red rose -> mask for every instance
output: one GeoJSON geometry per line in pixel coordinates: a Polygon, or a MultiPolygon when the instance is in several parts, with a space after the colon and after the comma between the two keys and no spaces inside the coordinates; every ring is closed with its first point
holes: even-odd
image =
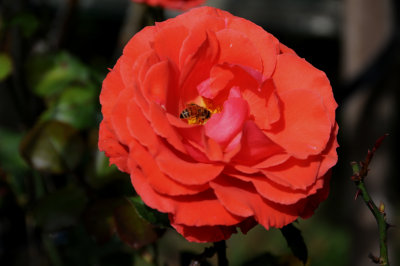
{"type": "Polygon", "coordinates": [[[138,3],[144,3],[151,6],[160,6],[165,8],[181,10],[186,10],[194,7],[199,6],[205,2],[207,0],[131,0],[138,3]]]}
{"type": "Polygon", "coordinates": [[[148,206],[169,214],[171,225],[189,241],[208,242],[226,239],[239,227],[245,232],[257,223],[267,228],[285,226],[300,217],[307,218],[327,196],[329,188],[330,168],[336,164],[337,133],[338,129],[335,119],[336,104],[326,75],[312,66],[260,27],[248,21],[212,7],[202,7],[143,30],[134,36],[126,46],[122,55],[104,81],[100,99],[104,118],[100,126],[99,147],[119,169],[130,174],[134,188],[148,206]]]}

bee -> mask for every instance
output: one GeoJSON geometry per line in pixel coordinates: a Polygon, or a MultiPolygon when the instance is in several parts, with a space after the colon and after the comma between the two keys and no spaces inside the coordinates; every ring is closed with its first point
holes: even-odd
{"type": "Polygon", "coordinates": [[[187,119],[190,125],[191,124],[202,124],[211,117],[211,112],[206,108],[205,108],[193,103],[189,103],[191,104],[187,104],[185,109],[180,113],[180,119],[187,119]]]}

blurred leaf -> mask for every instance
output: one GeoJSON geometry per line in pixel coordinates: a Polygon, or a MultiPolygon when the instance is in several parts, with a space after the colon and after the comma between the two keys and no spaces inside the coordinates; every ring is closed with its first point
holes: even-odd
{"type": "Polygon", "coordinates": [[[94,87],[86,86],[87,87],[77,86],[72,86],[64,89],[59,97],[50,102],[49,109],[44,112],[41,117],[42,120],[50,120],[52,119],[64,122],[70,124],[76,128],[80,129],[84,129],[97,126],[98,121],[96,120],[98,96],[94,87]]]}
{"type": "Polygon", "coordinates": [[[92,187],[96,189],[103,190],[102,194],[110,196],[112,196],[112,192],[118,193],[116,195],[131,195],[134,191],[131,184],[130,180],[129,175],[123,172],[119,171],[115,165],[109,165],[109,159],[105,156],[104,152],[99,151],[97,147],[97,142],[94,148],[94,156],[91,162],[87,164],[86,179],[87,183],[92,187]],[[113,189],[111,192],[111,187],[113,189]]]}
{"type": "Polygon", "coordinates": [[[116,227],[117,233],[121,239],[123,241],[133,248],[138,249],[155,241],[158,239],[158,235],[151,224],[150,224],[142,218],[140,217],[131,201],[127,199],[125,199],[123,204],[118,207],[114,210],[114,216],[116,227]]]}
{"type": "Polygon", "coordinates": [[[304,240],[301,234],[301,231],[292,224],[289,224],[280,229],[282,230],[281,231],[286,240],[288,245],[292,251],[293,254],[305,264],[306,264],[308,256],[307,248],[305,244],[304,240]]]}
{"type": "Polygon", "coordinates": [[[90,235],[94,238],[97,243],[103,244],[109,241],[116,231],[115,227],[115,223],[113,217],[113,212],[115,208],[124,203],[124,200],[121,198],[116,198],[114,199],[101,199],[94,202],[89,205],[86,209],[83,216],[86,229],[90,235]]]}
{"type": "Polygon", "coordinates": [[[10,22],[10,25],[13,26],[15,25],[20,27],[24,36],[24,37],[28,37],[32,36],[37,29],[39,25],[39,22],[37,18],[31,13],[21,13],[13,18],[10,22]]]}
{"type": "Polygon", "coordinates": [[[51,97],[62,92],[66,87],[75,84],[85,84],[89,82],[90,78],[89,71],[86,66],[73,57],[66,53],[62,53],[55,57],[55,61],[52,67],[45,72],[43,76],[34,89],[34,92],[40,96],[47,97],[51,97]]]}
{"type": "Polygon", "coordinates": [[[170,227],[170,222],[168,218],[168,214],[159,212],[145,205],[141,198],[138,196],[134,197],[130,197],[129,199],[134,205],[140,216],[147,221],[152,224],[161,227],[170,227]]]}
{"type": "Polygon", "coordinates": [[[60,190],[59,190],[40,199],[34,209],[34,216],[37,223],[45,229],[45,231],[55,231],[75,224],[78,220],[85,207],[87,200],[86,193],[80,188],[75,186],[71,186],[60,190]]]}
{"type": "Polygon", "coordinates": [[[1,53],[0,54],[0,81],[2,81],[8,77],[11,74],[12,70],[12,63],[11,58],[7,55],[9,54],[1,53]]]}
{"type": "Polygon", "coordinates": [[[28,168],[25,162],[20,155],[18,148],[20,142],[22,138],[22,134],[18,132],[6,130],[7,129],[0,128],[0,166],[6,171],[10,173],[17,174],[24,172],[28,168]]]}
{"type": "Polygon", "coordinates": [[[279,257],[273,255],[273,254],[267,252],[258,256],[247,261],[242,264],[244,266],[248,265],[257,266],[273,266],[286,265],[279,262],[279,257]]]}
{"type": "Polygon", "coordinates": [[[37,170],[57,174],[73,169],[77,166],[83,153],[84,145],[83,140],[75,129],[68,125],[57,121],[47,121],[49,122],[39,123],[32,129],[28,133],[22,141],[20,148],[22,155],[33,168],[37,170]]]}

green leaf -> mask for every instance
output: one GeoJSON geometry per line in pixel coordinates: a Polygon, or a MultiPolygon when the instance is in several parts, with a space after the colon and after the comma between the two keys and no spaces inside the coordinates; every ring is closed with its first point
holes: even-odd
{"type": "Polygon", "coordinates": [[[4,80],[11,74],[12,70],[12,63],[11,58],[7,55],[9,54],[1,53],[0,54],[0,81],[2,81],[4,80]]]}
{"type": "Polygon", "coordinates": [[[304,265],[306,264],[308,257],[308,252],[303,238],[301,234],[301,231],[292,224],[289,224],[280,229],[282,230],[281,231],[286,240],[288,245],[292,251],[292,252],[298,259],[302,261],[304,265]]]}
{"type": "Polygon", "coordinates": [[[157,240],[159,235],[155,230],[152,225],[142,218],[139,215],[131,201],[125,198],[125,202],[114,210],[114,218],[116,226],[117,233],[121,240],[133,248],[138,249],[153,242],[157,240]]]}
{"type": "Polygon", "coordinates": [[[84,150],[84,144],[82,139],[76,130],[67,124],[56,121],[47,121],[49,122],[39,123],[32,129],[28,133],[24,138],[21,143],[20,149],[23,157],[34,169],[55,174],[60,174],[73,169],[77,166],[84,150]]]}
{"type": "Polygon", "coordinates": [[[24,37],[29,37],[33,35],[33,34],[37,29],[39,25],[39,21],[38,20],[33,14],[29,13],[22,13],[17,15],[10,21],[10,25],[14,25],[19,26],[23,33],[24,37]]]}
{"type": "Polygon", "coordinates": [[[50,119],[61,121],[70,124],[76,128],[81,129],[86,129],[92,127],[96,127],[98,123],[97,118],[97,110],[98,98],[97,92],[94,87],[90,86],[82,87],[84,86],[71,86],[64,89],[59,96],[52,100],[48,109],[42,114],[41,119],[44,120],[52,120],[50,119]]]}
{"type": "Polygon", "coordinates": [[[58,230],[75,224],[78,220],[84,209],[87,202],[86,194],[80,187],[71,186],[66,188],[59,190],[40,199],[35,207],[33,212],[37,223],[44,228],[44,230],[49,232],[58,230]]]}
{"type": "Polygon", "coordinates": [[[73,57],[66,53],[62,53],[56,57],[53,65],[43,75],[41,79],[35,87],[34,92],[38,95],[44,97],[52,97],[57,94],[61,93],[65,88],[73,84],[85,84],[90,83],[90,77],[89,70],[83,64],[73,57]]]}
{"type": "Polygon", "coordinates": [[[129,199],[134,205],[139,214],[142,218],[146,220],[150,223],[157,226],[167,228],[165,227],[170,227],[170,222],[168,218],[168,214],[159,212],[145,205],[141,198],[138,196],[134,197],[130,197],[129,199]]]}

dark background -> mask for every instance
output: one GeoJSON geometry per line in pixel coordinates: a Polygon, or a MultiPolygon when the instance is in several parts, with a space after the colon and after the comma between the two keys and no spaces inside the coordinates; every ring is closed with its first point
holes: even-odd
{"type": "MultiPolygon", "coordinates": [[[[101,118],[98,100],[102,82],[109,68],[113,66],[127,40],[142,27],[145,7],[126,0],[2,0],[0,7],[0,265],[153,265],[179,265],[189,253],[199,254],[208,245],[189,243],[171,229],[163,229],[164,234],[151,231],[140,243],[132,242],[127,232],[146,231],[148,227],[136,223],[133,216],[125,217],[123,209],[131,206],[121,202],[121,196],[135,196],[128,177],[107,166],[107,160],[97,149],[97,128],[101,118]],[[146,239],[155,239],[160,236],[155,245],[147,243],[146,239]]],[[[398,1],[350,0],[250,0],[246,1],[210,0],[206,4],[224,9],[236,15],[248,19],[261,26],[318,68],[325,71],[330,80],[338,104],[337,117],[339,125],[339,163],[334,169],[329,198],[320,207],[312,218],[298,222],[309,250],[310,265],[372,265],[367,256],[370,251],[378,256],[378,230],[372,215],[361,200],[354,201],[355,187],[350,178],[351,174],[350,162],[362,160],[377,138],[386,133],[390,134],[376,154],[366,183],[376,203],[385,202],[388,222],[398,226],[400,222],[400,181],[398,172],[400,79],[399,6],[398,1]]],[[[268,259],[282,265],[300,265],[292,256],[279,230],[273,229],[267,231],[259,226],[245,236],[239,233],[227,241],[229,259],[232,265],[263,265],[268,259]]],[[[399,228],[389,229],[389,257],[393,265],[400,265],[400,241],[399,228]]],[[[171,18],[180,12],[166,10],[166,15],[171,18]]]]}

